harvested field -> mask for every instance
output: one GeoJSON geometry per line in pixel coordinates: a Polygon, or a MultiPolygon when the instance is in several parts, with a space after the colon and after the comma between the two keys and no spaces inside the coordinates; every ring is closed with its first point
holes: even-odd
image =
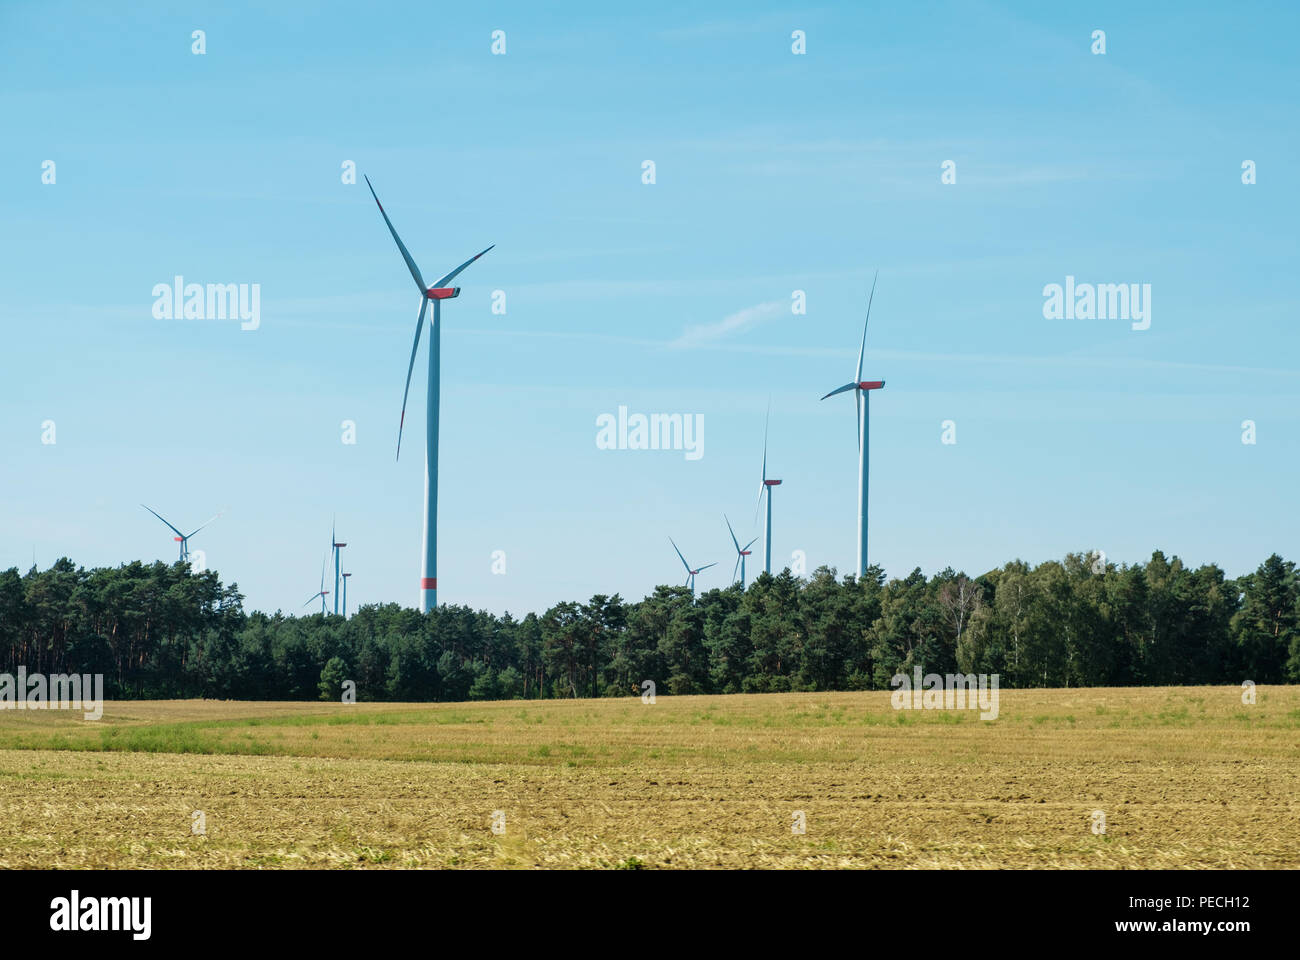
{"type": "Polygon", "coordinates": [[[61,711],[0,711],[0,867],[522,867],[1251,868],[1300,866],[1300,687],[1260,687],[1257,704],[1244,705],[1239,687],[1001,691],[999,718],[982,722],[977,711],[894,711],[888,692],[661,697],[651,706],[634,699],[430,704],[344,704],[181,701],[108,703],[98,723],[61,711]],[[193,811],[202,811],[206,834],[191,833],[193,811]],[[1094,810],[1105,814],[1105,833],[1093,833],[1094,810]],[[504,813],[504,833],[492,832],[495,811],[504,813]],[[802,811],[807,832],[793,833],[796,811],[802,811]]]}

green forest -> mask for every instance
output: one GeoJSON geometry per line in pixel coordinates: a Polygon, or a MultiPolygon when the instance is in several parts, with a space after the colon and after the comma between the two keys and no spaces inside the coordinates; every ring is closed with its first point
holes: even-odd
{"type": "Polygon", "coordinates": [[[660,694],[887,689],[896,672],[999,674],[1002,687],[1279,683],[1300,681],[1300,581],[1295,564],[1273,554],[1251,574],[1233,580],[1214,564],[1192,569],[1158,551],[1144,564],[1103,566],[1082,552],[1032,567],[1018,560],[974,578],[947,569],[927,579],[920,570],[888,582],[876,566],[862,580],[822,567],[805,579],[785,572],[693,596],[684,586],[661,586],[639,602],[602,594],[518,618],[451,605],[426,614],[394,604],[364,606],[346,619],[332,615],[289,616],[245,611],[237,585],[224,586],[215,571],[194,572],[186,563],[140,563],[86,570],[63,558],[46,570],[0,571],[0,672],[103,673],[108,698],[337,699],[347,680],[360,700],[429,701],[633,696],[651,679],[660,694]]]}

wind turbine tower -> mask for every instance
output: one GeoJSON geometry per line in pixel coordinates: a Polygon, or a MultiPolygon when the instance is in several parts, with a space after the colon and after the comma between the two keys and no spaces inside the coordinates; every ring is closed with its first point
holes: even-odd
{"type": "Polygon", "coordinates": [[[737,553],[737,563],[733,570],[733,582],[738,568],[740,576],[740,583],[743,591],[745,585],[745,558],[753,553],[750,549],[757,538],[753,539],[742,548],[737,539],[728,519],[723,515],[737,553]]]}
{"type": "Polygon", "coordinates": [[[867,381],[862,378],[867,328],[876,282],[874,278],[869,299],[855,375],[855,380],[831,391],[821,399],[852,390],[857,404],[859,463],[858,509],[857,577],[862,578],[866,573],[868,562],[868,485],[869,463],[869,398],[871,390],[884,389],[885,380],[867,381]]]}
{"type": "Polygon", "coordinates": [[[340,569],[340,559],[341,549],[347,546],[346,542],[337,542],[335,525],[332,522],[331,547],[334,557],[335,574],[334,591],[334,612],[337,616],[339,612],[339,591],[340,569]]]}
{"type": "Polygon", "coordinates": [[[433,303],[428,368],[423,556],[420,586],[420,609],[425,612],[436,608],[437,572],[437,524],[438,446],[440,387],[440,305],[443,300],[458,297],[461,288],[444,286],[494,246],[488,247],[442,277],[431,286],[426,285],[414,260],[398,235],[367,177],[368,187],[421,295],[421,302],[404,391],[396,455],[400,459],[401,436],[409,387],[429,301],[433,303]]]}
{"type": "Polygon", "coordinates": [[[710,567],[716,565],[716,561],[697,568],[692,569],[683,556],[670,536],[670,542],[673,546],[687,573],[687,584],[690,588],[692,597],[695,597],[695,575],[710,567]]]}
{"type": "Polygon", "coordinates": [[[175,533],[174,540],[179,543],[179,560],[183,562],[189,559],[190,552],[188,545],[189,539],[220,516],[220,513],[214,516],[188,534],[184,534],[178,529],[146,505],[140,504],[142,506],[166,525],[175,533]]]}

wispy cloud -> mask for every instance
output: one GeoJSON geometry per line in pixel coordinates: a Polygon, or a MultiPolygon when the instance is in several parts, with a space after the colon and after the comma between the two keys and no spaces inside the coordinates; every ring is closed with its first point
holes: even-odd
{"type": "Polygon", "coordinates": [[[752,328],[763,321],[778,315],[789,306],[785,301],[768,301],[741,310],[731,314],[716,323],[688,326],[681,336],[671,342],[670,346],[677,348],[688,348],[710,344],[752,328]]]}
{"type": "MultiPolygon", "coordinates": [[[[663,29],[657,32],[658,37],[667,40],[707,40],[716,38],[768,32],[773,32],[778,36],[788,35],[792,16],[784,12],[770,12],[746,19],[721,19],[663,29]]],[[[820,16],[821,10],[804,9],[800,15],[806,23],[813,15],[820,16]]]]}
{"type": "MultiPolygon", "coordinates": [[[[952,364],[967,370],[995,364],[1024,368],[1185,372],[1300,378],[1300,369],[1229,364],[1212,364],[1136,357],[1072,354],[1043,355],[1029,354],[967,354],[891,349],[874,349],[870,352],[874,360],[911,363],[921,366],[952,364]]],[[[687,334],[671,341],[582,332],[487,328],[464,328],[448,331],[451,335],[471,337],[502,337],[515,340],[527,338],[570,340],[615,345],[623,347],[669,349],[681,346],[687,334]]],[[[849,363],[856,358],[856,348],[803,346],[794,344],[770,345],[719,342],[715,339],[698,341],[687,345],[701,349],[749,355],[839,359],[849,363]]],[[[771,304],[762,304],[747,310],[756,310],[771,304]]],[[[773,301],[783,307],[783,301],[773,301]]]]}

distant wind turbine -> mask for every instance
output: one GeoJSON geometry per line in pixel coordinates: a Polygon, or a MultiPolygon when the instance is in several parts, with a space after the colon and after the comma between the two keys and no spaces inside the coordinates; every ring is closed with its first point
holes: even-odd
{"type": "Polygon", "coordinates": [[[143,507],[174,531],[175,535],[173,539],[179,543],[179,561],[187,561],[190,553],[188,546],[189,539],[216,519],[220,517],[221,513],[213,516],[188,534],[184,534],[172,524],[146,505],[140,504],[143,507]]]}
{"type": "Polygon", "coordinates": [[[764,537],[765,547],[764,570],[770,574],[771,570],[771,530],[772,510],[771,495],[774,487],[783,483],[782,479],[768,479],[766,472],[768,429],[770,421],[770,401],[765,422],[764,447],[761,485],[759,493],[759,506],[761,506],[764,493],[767,493],[767,501],[764,537]]]}
{"type": "Polygon", "coordinates": [[[325,577],[326,559],[323,558],[322,565],[320,590],[306,601],[303,606],[307,606],[318,598],[322,601],[322,615],[327,614],[326,602],[326,598],[329,593],[324,587],[325,577]]]}
{"type": "Polygon", "coordinates": [[[426,285],[416,264],[399,236],[366,176],[367,184],[419,290],[422,297],[404,391],[396,455],[399,457],[406,402],[428,303],[433,302],[428,370],[426,462],[423,555],[421,582],[421,609],[426,612],[436,607],[437,571],[437,509],[440,378],[440,302],[458,296],[461,288],[443,286],[495,246],[490,246],[463,263],[430,286],[426,285]]]}
{"type": "Polygon", "coordinates": [[[335,523],[332,520],[331,548],[334,556],[335,575],[334,590],[334,612],[337,616],[339,612],[339,589],[340,567],[340,557],[341,549],[348,545],[344,542],[337,542],[335,523]]]}
{"type": "Polygon", "coordinates": [[[716,565],[716,561],[694,569],[692,569],[670,536],[670,542],[673,546],[687,572],[687,584],[691,590],[692,598],[695,594],[695,575],[710,567],[716,565]]]}
{"type": "Polygon", "coordinates": [[[859,461],[857,572],[859,578],[866,574],[868,559],[868,479],[869,457],[869,391],[884,388],[885,380],[863,381],[862,376],[867,328],[876,282],[874,277],[867,309],[859,355],[855,375],[855,380],[831,391],[821,399],[852,390],[857,404],[859,461]]]}
{"type": "Polygon", "coordinates": [[[753,553],[750,549],[757,538],[757,536],[742,548],[729,522],[724,513],[724,518],[737,552],[737,563],[733,570],[733,582],[738,568],[740,575],[740,583],[743,591],[745,584],[745,558],[753,553]]]}
{"type": "Polygon", "coordinates": [[[347,616],[347,580],[353,575],[348,572],[342,573],[343,583],[343,612],[342,614],[345,620],[347,616]]]}

